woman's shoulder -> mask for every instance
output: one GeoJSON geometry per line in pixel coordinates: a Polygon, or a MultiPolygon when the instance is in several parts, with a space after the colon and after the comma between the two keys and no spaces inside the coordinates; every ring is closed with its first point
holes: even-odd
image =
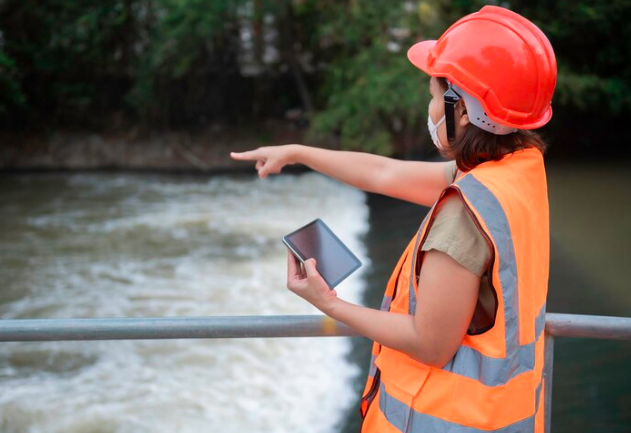
{"type": "Polygon", "coordinates": [[[484,274],[487,268],[491,255],[490,247],[477,227],[457,194],[448,193],[439,204],[431,227],[421,249],[422,251],[437,250],[447,254],[471,272],[480,276],[484,274]]]}

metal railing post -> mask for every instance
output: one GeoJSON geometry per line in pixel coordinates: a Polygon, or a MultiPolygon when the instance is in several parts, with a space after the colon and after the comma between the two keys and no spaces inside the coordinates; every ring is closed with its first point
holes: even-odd
{"type": "Polygon", "coordinates": [[[544,350],[544,414],[545,418],[544,429],[545,433],[551,433],[551,414],[552,400],[553,378],[554,347],[554,336],[545,331],[544,350]]]}

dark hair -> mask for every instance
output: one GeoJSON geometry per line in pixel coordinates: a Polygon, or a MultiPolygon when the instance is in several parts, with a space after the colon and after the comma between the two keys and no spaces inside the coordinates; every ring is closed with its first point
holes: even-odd
{"type": "MultiPolygon", "coordinates": [[[[518,130],[517,132],[505,135],[496,135],[486,131],[470,123],[466,128],[464,135],[459,139],[449,142],[448,146],[444,150],[448,157],[455,159],[458,168],[462,171],[469,171],[481,163],[492,160],[496,161],[500,160],[506,155],[525,148],[535,147],[544,153],[548,146],[537,133],[529,130],[518,130]]],[[[438,76],[438,81],[441,87],[446,91],[448,87],[446,79],[438,76]]]]}

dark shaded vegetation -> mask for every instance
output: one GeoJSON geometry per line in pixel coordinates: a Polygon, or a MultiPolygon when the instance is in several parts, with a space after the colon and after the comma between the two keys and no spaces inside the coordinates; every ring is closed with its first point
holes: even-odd
{"type": "MultiPolygon", "coordinates": [[[[378,153],[408,155],[430,148],[426,130],[427,78],[406,61],[405,50],[418,40],[438,37],[455,19],[493,2],[454,0],[395,1],[275,0],[53,0],[42,2],[31,0],[5,0],[0,3],[0,126],[4,131],[48,133],[62,129],[115,132],[138,128],[147,131],[178,129],[194,130],[220,125],[236,128],[254,128],[265,119],[285,119],[300,127],[308,125],[306,138],[311,144],[332,136],[340,147],[378,153]]],[[[602,1],[596,0],[516,0],[500,3],[536,22],[550,38],[558,57],[559,71],[554,120],[542,133],[551,141],[550,155],[559,156],[627,154],[625,121],[631,113],[631,26],[631,2],[624,0],[602,1]]]]}

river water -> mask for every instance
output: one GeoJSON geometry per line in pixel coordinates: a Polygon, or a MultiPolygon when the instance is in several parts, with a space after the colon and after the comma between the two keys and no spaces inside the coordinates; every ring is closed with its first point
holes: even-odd
{"type": "MultiPolygon", "coordinates": [[[[339,296],[350,301],[377,307],[390,271],[427,209],[361,192],[314,173],[276,177],[261,181],[252,176],[221,176],[85,174],[3,175],[0,179],[0,319],[91,317],[169,317],[180,316],[310,314],[317,311],[284,288],[286,255],[280,237],[288,232],[320,216],[364,262],[363,268],[338,287],[339,296]]],[[[328,338],[282,339],[3,343],[0,352],[0,432],[354,432],[358,429],[357,403],[368,363],[369,343],[366,339],[328,338]]],[[[615,198],[616,187],[625,195],[631,179],[622,168],[602,171],[615,191],[607,196],[598,186],[590,188],[581,170],[560,167],[550,171],[553,249],[549,311],[578,313],[631,315],[631,299],[615,260],[623,266],[629,261],[618,256],[628,251],[630,206],[615,198]],[[609,195],[617,211],[612,216],[620,230],[597,237],[601,253],[590,252],[595,236],[575,236],[594,225],[595,211],[575,212],[586,209],[584,200],[606,200],[609,195]],[[572,198],[582,182],[580,197],[572,198]]],[[[628,343],[558,340],[556,349],[553,432],[630,431],[631,386],[627,372],[631,353],[628,343]]]]}
{"type": "MultiPolygon", "coordinates": [[[[320,216],[369,265],[361,238],[369,226],[365,195],[318,175],[286,176],[259,183],[254,178],[109,175],[74,175],[3,176],[0,187],[2,228],[0,233],[1,319],[85,317],[143,317],[230,315],[311,314],[316,310],[285,289],[286,250],[279,239],[288,232],[320,216]]],[[[285,339],[134,341],[22,343],[3,344],[0,353],[0,432],[332,432],[342,421],[353,398],[351,383],[360,369],[345,359],[351,347],[349,339],[285,339]]],[[[344,282],[344,297],[357,303],[365,285],[360,271],[344,282]]]]}

